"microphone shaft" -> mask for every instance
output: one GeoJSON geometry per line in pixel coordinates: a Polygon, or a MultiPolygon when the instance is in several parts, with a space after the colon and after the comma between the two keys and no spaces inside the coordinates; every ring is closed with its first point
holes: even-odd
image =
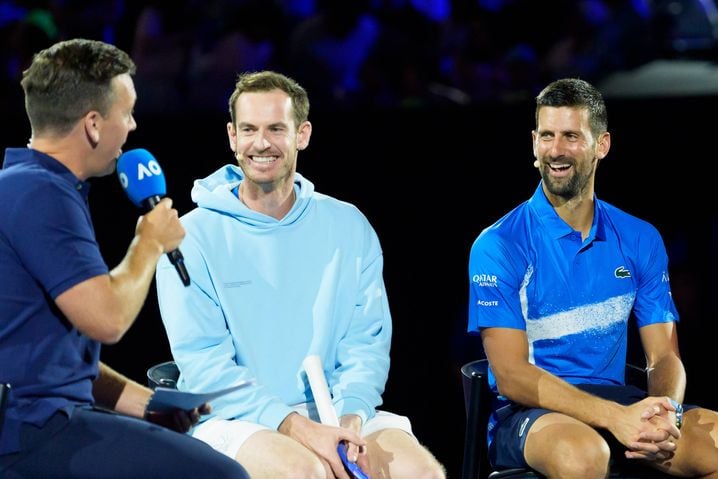
{"type": "MultiPolygon", "coordinates": [[[[190,285],[190,278],[185,265],[183,255],[179,249],[175,249],[167,253],[168,258],[175,268],[184,286],[187,287],[190,285]]],[[[147,211],[151,211],[162,199],[159,195],[153,195],[142,201],[143,205],[147,211]]]]}
{"type": "Polygon", "coordinates": [[[185,265],[184,261],[184,257],[179,249],[175,249],[167,253],[168,258],[175,268],[184,286],[187,287],[190,285],[190,278],[185,265]]]}
{"type": "Polygon", "coordinates": [[[148,212],[155,208],[162,198],[158,195],[153,195],[143,200],[142,204],[147,212],[148,212]]]}

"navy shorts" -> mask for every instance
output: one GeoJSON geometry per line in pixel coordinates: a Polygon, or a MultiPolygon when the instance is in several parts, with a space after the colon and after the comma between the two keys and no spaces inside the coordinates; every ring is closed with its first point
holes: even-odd
{"type": "MultiPolygon", "coordinates": [[[[493,433],[493,440],[489,448],[489,459],[493,467],[499,469],[528,467],[524,457],[524,450],[527,433],[535,421],[543,415],[554,411],[538,408],[528,408],[512,403],[496,411],[497,421],[493,433]]],[[[646,392],[639,388],[629,385],[624,386],[580,384],[576,387],[593,395],[625,405],[632,404],[641,400],[647,396],[646,392]]],[[[607,431],[602,429],[597,429],[607,442],[611,450],[612,460],[619,461],[625,460],[623,452],[626,448],[607,431]]],[[[684,405],[684,412],[697,406],[684,405]]]]}

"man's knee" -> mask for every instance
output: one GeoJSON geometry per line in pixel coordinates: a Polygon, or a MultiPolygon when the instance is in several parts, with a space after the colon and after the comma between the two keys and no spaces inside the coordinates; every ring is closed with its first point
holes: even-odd
{"type": "Polygon", "coordinates": [[[290,479],[325,479],[328,477],[325,468],[319,459],[315,456],[307,456],[296,462],[280,461],[272,466],[274,472],[263,477],[278,477],[290,479]]]}
{"type": "Polygon", "coordinates": [[[251,478],[271,478],[278,477],[291,479],[293,478],[324,479],[331,476],[318,456],[295,440],[274,431],[264,430],[250,436],[239,449],[236,458],[247,470],[251,478]]]}
{"type": "MultiPolygon", "coordinates": [[[[372,468],[381,471],[387,470],[391,471],[391,477],[419,479],[446,479],[446,473],[444,468],[427,448],[421,445],[417,439],[402,430],[394,429],[388,429],[367,437],[369,444],[369,451],[372,468]]],[[[378,477],[386,474],[374,474],[378,477]]]]}
{"type": "Polygon", "coordinates": [[[595,436],[591,435],[558,438],[553,442],[547,467],[552,477],[604,478],[608,474],[610,458],[610,448],[603,438],[596,434],[595,436]]]}

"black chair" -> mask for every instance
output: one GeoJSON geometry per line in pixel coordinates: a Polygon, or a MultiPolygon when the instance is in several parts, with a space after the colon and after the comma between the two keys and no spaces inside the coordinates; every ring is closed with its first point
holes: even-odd
{"type": "Polygon", "coordinates": [[[2,435],[2,431],[4,420],[6,406],[11,388],[10,384],[0,383],[0,438],[2,435]]]}
{"type": "Polygon", "coordinates": [[[162,387],[176,389],[180,373],[175,361],[168,361],[151,366],[147,371],[147,375],[148,387],[154,390],[157,387],[162,387]]]}
{"type": "MultiPolygon", "coordinates": [[[[492,397],[488,384],[488,359],[480,359],[464,364],[461,369],[466,415],[466,421],[463,462],[462,469],[462,479],[514,479],[539,478],[544,477],[536,472],[526,468],[508,469],[497,471],[492,471],[488,458],[488,447],[486,439],[486,429],[488,422],[492,397]]],[[[656,479],[670,477],[657,471],[633,468],[629,470],[612,470],[610,478],[634,479],[651,478],[656,479]]],[[[627,363],[626,372],[626,383],[634,385],[645,390],[647,385],[647,375],[645,369],[627,363]]]]}

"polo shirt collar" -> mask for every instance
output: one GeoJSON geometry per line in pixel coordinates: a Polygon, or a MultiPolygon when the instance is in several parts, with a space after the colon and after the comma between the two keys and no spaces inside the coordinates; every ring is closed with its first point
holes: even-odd
{"type": "Polygon", "coordinates": [[[29,166],[36,165],[59,176],[81,194],[86,201],[89,195],[90,183],[87,181],[81,181],[63,164],[51,156],[37,150],[26,148],[7,148],[5,154],[3,168],[6,168],[17,165],[29,166]]]}
{"type": "MultiPolygon", "coordinates": [[[[558,239],[573,233],[574,231],[556,212],[554,208],[547,198],[542,188],[542,182],[539,182],[538,187],[528,202],[530,207],[543,225],[549,232],[552,238],[558,239]]],[[[603,217],[603,207],[597,199],[594,192],[594,214],[593,223],[585,243],[589,243],[594,240],[601,240],[605,239],[605,229],[603,217]]]]}

